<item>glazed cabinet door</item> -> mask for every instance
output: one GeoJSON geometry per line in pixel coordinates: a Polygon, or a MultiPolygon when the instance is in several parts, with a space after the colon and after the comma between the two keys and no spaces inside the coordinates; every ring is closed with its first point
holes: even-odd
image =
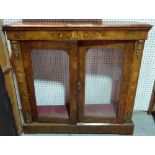
{"type": "Polygon", "coordinates": [[[115,123],[120,123],[124,121],[125,113],[125,108],[128,103],[128,92],[131,68],[132,66],[132,60],[134,51],[134,47],[135,43],[134,42],[120,41],[114,41],[116,42],[110,41],[88,41],[79,43],[79,88],[78,117],[79,122],[100,123],[112,122],[115,123]]]}
{"type": "Polygon", "coordinates": [[[27,89],[27,99],[22,98],[22,102],[23,112],[25,116],[25,122],[29,123],[32,122],[43,122],[60,123],[64,123],[75,124],[77,120],[77,89],[75,89],[77,85],[77,48],[76,43],[72,42],[67,42],[45,41],[20,41],[21,57],[22,64],[25,77],[25,85],[23,84],[21,85],[19,84],[20,89],[22,90],[24,85],[25,89],[27,89]],[[31,122],[27,120],[27,117],[30,117],[31,122]]]}

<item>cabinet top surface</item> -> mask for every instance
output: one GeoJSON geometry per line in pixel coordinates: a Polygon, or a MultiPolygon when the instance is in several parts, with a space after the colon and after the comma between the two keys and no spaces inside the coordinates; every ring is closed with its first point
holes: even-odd
{"type": "Polygon", "coordinates": [[[3,29],[4,31],[21,30],[27,31],[28,30],[62,30],[72,30],[70,29],[77,30],[82,30],[93,29],[91,30],[100,29],[102,30],[107,29],[118,29],[141,30],[150,30],[152,26],[148,24],[133,23],[125,24],[121,22],[122,23],[117,22],[116,24],[109,23],[107,22],[103,22],[102,24],[84,23],[77,24],[69,23],[62,23],[44,22],[22,22],[20,23],[16,23],[8,25],[3,25],[3,29]]]}

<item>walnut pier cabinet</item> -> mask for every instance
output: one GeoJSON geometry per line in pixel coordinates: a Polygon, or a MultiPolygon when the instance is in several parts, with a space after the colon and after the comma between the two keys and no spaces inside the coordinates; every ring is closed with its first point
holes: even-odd
{"type": "Polygon", "coordinates": [[[3,26],[3,30],[11,44],[12,53],[11,58],[12,65],[16,75],[21,100],[24,119],[23,129],[25,133],[102,133],[125,134],[132,134],[134,127],[132,120],[132,116],[137,84],[145,40],[147,39],[148,32],[151,28],[151,25],[143,24],[124,24],[120,25],[98,24],[76,24],[54,23],[32,23],[24,22],[21,23],[3,26]]]}

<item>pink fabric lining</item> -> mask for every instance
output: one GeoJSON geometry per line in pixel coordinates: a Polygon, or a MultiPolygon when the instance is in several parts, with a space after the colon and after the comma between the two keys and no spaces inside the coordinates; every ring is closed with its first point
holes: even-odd
{"type": "Polygon", "coordinates": [[[37,106],[38,116],[39,117],[52,117],[65,118],[69,118],[67,108],[65,105],[57,105],[55,106],[37,106]]]}
{"type": "Polygon", "coordinates": [[[116,113],[114,107],[114,105],[112,104],[86,104],[85,107],[85,116],[94,117],[116,117],[116,113]]]}

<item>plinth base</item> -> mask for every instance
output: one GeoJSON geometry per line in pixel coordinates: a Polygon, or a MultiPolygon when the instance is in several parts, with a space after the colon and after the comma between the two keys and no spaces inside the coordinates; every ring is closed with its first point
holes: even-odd
{"type": "Polygon", "coordinates": [[[109,123],[77,123],[77,125],[62,124],[46,123],[34,123],[26,124],[25,122],[23,129],[24,127],[24,133],[60,133],[77,134],[75,133],[82,134],[116,134],[127,135],[131,135],[133,134],[133,130],[134,126],[132,122],[130,123],[117,124],[109,123]]]}

